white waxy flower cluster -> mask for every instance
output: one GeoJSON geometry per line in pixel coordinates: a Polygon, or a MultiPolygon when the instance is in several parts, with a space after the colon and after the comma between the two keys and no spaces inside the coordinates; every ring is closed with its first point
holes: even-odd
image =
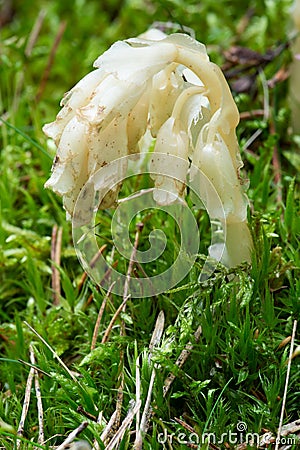
{"type": "MultiPolygon", "coordinates": [[[[184,34],[165,35],[157,30],[153,30],[137,38],[117,42],[94,62],[96,69],[87,75],[65,95],[61,103],[62,107],[54,122],[44,126],[44,132],[55,141],[58,148],[51,175],[45,186],[62,196],[64,206],[69,216],[73,216],[75,202],[82,188],[98,169],[117,159],[140,151],[139,143],[148,129],[155,140],[154,154],[162,153],[182,158],[182,164],[174,164],[172,170],[173,178],[157,175],[153,176],[155,188],[154,195],[157,204],[168,205],[185,195],[185,180],[192,164],[206,175],[219,195],[224,209],[221,214],[219,205],[214,205],[214,199],[206,198],[206,205],[211,218],[224,221],[224,210],[226,219],[226,250],[222,261],[231,266],[250,259],[251,240],[247,224],[247,199],[238,173],[242,165],[235,130],[239,120],[239,114],[227,83],[219,67],[210,62],[204,45],[184,34]]],[[[100,208],[111,207],[116,201],[120,186],[119,182],[103,199],[100,208]]],[[[152,165],[155,173],[159,173],[159,158],[153,158],[152,165]]],[[[119,167],[120,172],[126,169],[121,163],[119,167]]]]}

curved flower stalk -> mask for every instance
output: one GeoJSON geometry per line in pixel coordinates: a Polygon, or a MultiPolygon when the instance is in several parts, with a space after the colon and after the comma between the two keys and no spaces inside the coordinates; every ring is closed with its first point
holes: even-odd
{"type": "Polygon", "coordinates": [[[298,34],[294,42],[291,46],[293,57],[293,61],[290,67],[290,92],[291,120],[293,131],[295,133],[300,134],[300,0],[294,0],[294,2],[291,11],[291,15],[294,25],[294,29],[298,34]]]}
{"type": "MultiPolygon", "coordinates": [[[[117,42],[94,62],[96,69],[81,80],[62,100],[62,108],[54,122],[44,126],[44,132],[55,141],[58,148],[52,171],[52,175],[45,185],[63,197],[64,206],[69,216],[73,216],[75,202],[83,186],[98,169],[120,157],[139,152],[139,144],[148,129],[156,140],[154,154],[164,153],[182,158],[183,164],[168,168],[171,176],[153,175],[155,187],[154,198],[159,205],[167,205],[181,199],[185,194],[185,181],[188,176],[193,177],[193,171],[190,167],[191,162],[207,176],[222,200],[226,218],[226,251],[221,260],[230,267],[244,260],[250,261],[251,242],[246,216],[248,201],[238,173],[242,165],[235,132],[239,119],[239,114],[227,83],[219,67],[210,62],[204,45],[184,34],[175,34],[168,36],[153,30],[137,38],[117,42]]],[[[207,195],[204,202],[212,219],[225,220],[212,198],[207,195]]],[[[120,185],[118,184],[103,198],[100,208],[112,206],[116,201],[120,185]]],[[[153,173],[160,173],[159,157],[152,157],[153,173]]],[[[215,256],[219,249],[213,246],[209,252],[215,256]]],[[[88,215],[89,201],[82,216],[88,215]]],[[[127,169],[120,166],[119,171],[127,169]]]]}

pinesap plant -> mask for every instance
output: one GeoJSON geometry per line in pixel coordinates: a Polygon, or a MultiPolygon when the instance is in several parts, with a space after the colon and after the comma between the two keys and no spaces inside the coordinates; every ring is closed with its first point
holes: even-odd
{"type": "MultiPolygon", "coordinates": [[[[63,197],[63,204],[68,216],[73,222],[73,234],[79,257],[86,270],[98,283],[102,276],[96,275],[97,269],[92,273],[90,262],[97,251],[97,243],[93,234],[96,210],[118,205],[118,198],[123,182],[133,170],[134,174],[146,171],[150,174],[154,184],[149,198],[149,192],[136,195],[138,206],[127,203],[123,208],[130,210],[128,221],[140,210],[145,209],[145,205],[162,208],[171,207],[171,214],[180,225],[183,250],[175,268],[158,281],[159,287],[154,287],[155,294],[171,287],[183,278],[191,267],[198,248],[189,244],[197,241],[197,230],[193,233],[195,223],[183,211],[187,206],[185,199],[187,187],[197,195],[200,204],[206,208],[211,220],[219,221],[223,240],[213,239],[209,251],[210,255],[230,268],[250,259],[252,244],[247,222],[247,208],[246,183],[239,177],[242,164],[236,135],[239,113],[221,69],[209,60],[205,46],[188,35],[177,33],[168,36],[157,30],[150,30],[139,37],[117,42],[95,61],[93,71],[87,75],[66,94],[61,103],[62,108],[54,122],[44,126],[44,132],[56,142],[57,150],[50,178],[45,185],[63,197]],[[146,168],[141,163],[152,139],[155,143],[146,168]],[[181,267],[179,278],[173,274],[181,267]],[[191,231],[195,238],[190,240],[191,231]]],[[[138,262],[146,262],[162,253],[163,248],[143,256],[138,262]]],[[[161,241],[160,236],[152,236],[152,248],[158,247],[161,241]]],[[[122,219],[120,212],[115,221],[117,227],[122,219]]],[[[134,296],[146,295],[144,290],[134,296]]],[[[103,258],[102,263],[105,267],[107,263],[103,258]]]]}

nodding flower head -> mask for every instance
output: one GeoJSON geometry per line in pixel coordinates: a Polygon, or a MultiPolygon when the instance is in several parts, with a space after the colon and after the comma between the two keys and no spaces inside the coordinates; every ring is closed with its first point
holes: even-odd
{"type": "MultiPolygon", "coordinates": [[[[54,122],[44,126],[43,131],[55,141],[58,148],[50,179],[44,185],[63,197],[63,203],[69,217],[73,216],[75,202],[82,188],[97,170],[120,157],[139,152],[142,138],[148,130],[155,140],[154,153],[162,153],[182,158],[182,165],[176,164],[172,169],[174,178],[157,175],[159,171],[159,158],[153,158],[154,176],[154,197],[158,205],[168,205],[185,196],[185,180],[192,164],[200,169],[210,180],[222,201],[226,217],[226,227],[229,244],[224,262],[233,265],[250,258],[251,240],[246,222],[247,198],[238,172],[242,166],[235,130],[239,120],[239,114],[227,83],[219,67],[210,62],[204,45],[185,34],[175,34],[167,36],[159,31],[152,30],[139,37],[117,42],[94,62],[95,70],[88,74],[65,95],[61,103],[62,108],[54,122]],[[238,253],[234,248],[234,233],[244,242],[238,253]]],[[[105,208],[112,206],[117,201],[120,183],[106,194],[99,206],[105,208]]],[[[218,208],[207,198],[208,209],[211,217],[221,220],[218,208]]],[[[212,254],[218,249],[211,249],[212,254]]],[[[123,170],[121,163],[119,170],[123,170]]]]}

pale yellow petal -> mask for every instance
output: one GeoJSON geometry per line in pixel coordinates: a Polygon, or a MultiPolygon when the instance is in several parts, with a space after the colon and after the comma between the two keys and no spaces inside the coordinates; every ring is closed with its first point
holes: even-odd
{"type": "Polygon", "coordinates": [[[179,129],[175,125],[175,120],[171,116],[160,129],[156,140],[155,147],[150,167],[151,171],[155,172],[159,175],[151,175],[155,182],[154,198],[158,204],[165,205],[172,203],[183,196],[185,189],[185,185],[189,163],[187,158],[188,152],[188,138],[187,133],[179,129]],[[167,159],[162,155],[168,155],[167,159]]]}
{"type": "Polygon", "coordinates": [[[54,122],[44,125],[43,130],[47,136],[55,140],[57,146],[64,128],[67,124],[75,115],[77,109],[87,104],[93,95],[93,91],[97,86],[107,76],[101,70],[97,69],[88,74],[82,79],[68,92],[64,96],[61,102],[61,106],[63,107],[58,114],[54,122]]]}
{"type": "Polygon", "coordinates": [[[209,247],[209,252],[210,256],[220,261],[228,267],[233,267],[242,263],[243,262],[251,262],[252,240],[247,222],[243,222],[231,223],[227,222],[223,225],[226,235],[225,244],[215,244],[209,247]]]}
{"type": "Polygon", "coordinates": [[[114,44],[102,55],[95,61],[94,66],[100,68],[105,72],[114,74],[120,80],[126,80],[138,86],[161,70],[175,59],[177,53],[177,49],[175,45],[171,43],[164,43],[164,41],[145,41],[145,44],[135,43],[133,39],[126,41],[119,41],[114,44]]]}
{"type": "Polygon", "coordinates": [[[152,79],[152,86],[150,98],[150,106],[149,110],[150,118],[150,128],[153,137],[156,137],[158,132],[161,127],[171,115],[175,103],[182,90],[184,89],[184,82],[181,71],[178,68],[178,64],[170,64],[167,68],[157,73],[152,79]]]}
{"type": "Polygon", "coordinates": [[[149,104],[149,100],[150,94],[149,89],[146,88],[144,93],[139,100],[133,109],[129,112],[128,116],[127,125],[127,132],[128,143],[127,145],[129,155],[140,151],[139,142],[146,132],[148,124],[147,122],[148,116],[149,104]]]}

